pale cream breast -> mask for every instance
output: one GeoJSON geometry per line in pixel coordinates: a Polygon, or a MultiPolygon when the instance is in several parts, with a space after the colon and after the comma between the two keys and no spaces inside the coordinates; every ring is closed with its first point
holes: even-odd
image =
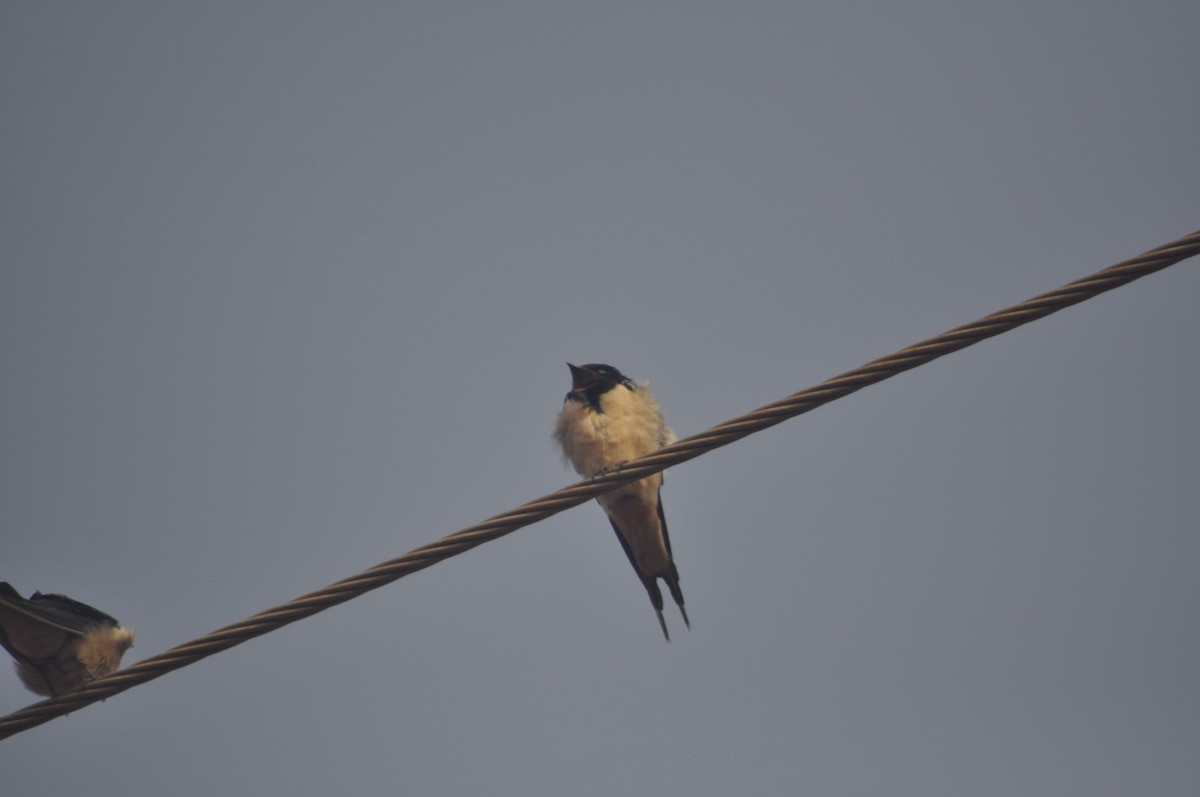
{"type": "Polygon", "coordinates": [[[134,636],[132,630],[122,627],[105,627],[90,630],[79,643],[75,656],[86,669],[91,679],[105,676],[118,669],[124,652],[133,646],[134,636]]]}
{"type": "Polygon", "coordinates": [[[580,474],[590,477],[608,467],[643,456],[665,445],[673,436],[664,426],[658,403],[646,389],[631,390],[624,386],[619,386],[600,396],[601,412],[597,412],[587,405],[567,400],[556,424],[555,437],[559,440],[565,456],[580,474]]]}

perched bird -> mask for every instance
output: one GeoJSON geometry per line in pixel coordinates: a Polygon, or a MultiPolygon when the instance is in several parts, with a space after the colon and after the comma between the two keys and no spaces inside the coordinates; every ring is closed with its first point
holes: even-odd
{"type": "Polygon", "coordinates": [[[80,689],[93,680],[116,670],[125,651],[133,645],[134,634],[110,616],[92,607],[62,595],[36,592],[28,599],[23,598],[8,582],[0,582],[0,644],[15,658],[18,677],[32,691],[43,696],[56,696],[80,689]]]}
{"type": "MultiPolygon", "coordinates": [[[[569,365],[573,388],[567,393],[553,433],[566,459],[584,477],[591,478],[672,443],[675,435],[665,426],[659,406],[646,385],[638,385],[612,366],[603,364],[569,365]]],[[[663,478],[660,472],[596,497],[607,514],[621,544],[650,597],[666,640],[670,639],[663,615],[663,599],[657,580],[664,580],[689,629],[690,625],[673,557],[660,495],[663,478]]]]}

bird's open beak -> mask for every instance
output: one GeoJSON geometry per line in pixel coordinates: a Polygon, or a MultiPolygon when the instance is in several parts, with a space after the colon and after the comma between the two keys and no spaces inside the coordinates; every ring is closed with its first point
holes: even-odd
{"type": "Polygon", "coordinates": [[[573,385],[573,390],[578,390],[586,387],[596,381],[598,377],[596,373],[586,368],[580,367],[570,363],[567,363],[571,373],[573,385]]]}

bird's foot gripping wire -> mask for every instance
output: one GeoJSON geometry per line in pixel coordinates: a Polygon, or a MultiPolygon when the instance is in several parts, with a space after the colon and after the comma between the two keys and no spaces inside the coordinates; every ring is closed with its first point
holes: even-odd
{"type": "Polygon", "coordinates": [[[616,474],[623,470],[629,460],[622,460],[622,461],[605,466],[601,468],[592,475],[591,479],[594,480],[600,479],[610,474],[616,474]]]}

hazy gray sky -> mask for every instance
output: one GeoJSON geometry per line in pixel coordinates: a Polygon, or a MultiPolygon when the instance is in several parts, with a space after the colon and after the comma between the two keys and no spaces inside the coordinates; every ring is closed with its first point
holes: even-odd
{"type": "MultiPolygon", "coordinates": [[[[360,570],[573,481],[549,438],[574,362],[607,362],[652,384],[681,436],[1200,228],[1200,4],[1182,3],[3,3],[0,7],[0,353],[0,580],[87,600],[138,630],[130,663],[360,570]]],[[[1200,263],[1190,261],[669,471],[663,498],[694,629],[668,643],[602,512],[593,502],[342,606],[0,743],[4,795],[44,794],[44,783],[89,794],[886,795],[1194,795],[1200,791],[1200,426],[1197,422],[1200,263]]],[[[0,667],[0,713],[34,702],[5,664],[0,667]]]]}

